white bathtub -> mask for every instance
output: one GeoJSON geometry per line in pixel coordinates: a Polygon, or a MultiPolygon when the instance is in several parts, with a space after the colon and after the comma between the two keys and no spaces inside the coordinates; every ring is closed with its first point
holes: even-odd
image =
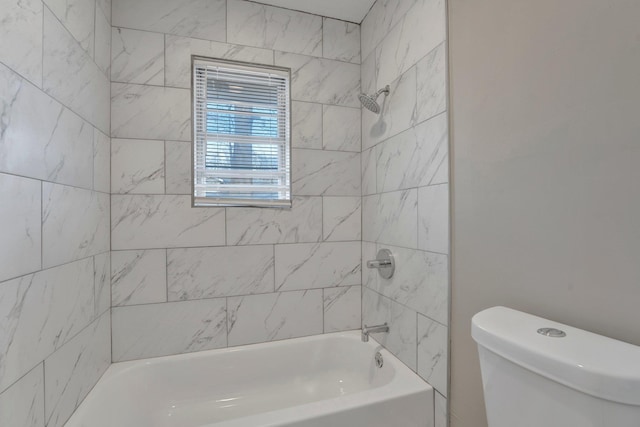
{"type": "Polygon", "coordinates": [[[330,334],[234,348],[120,363],[111,366],[66,425],[70,427],[263,427],[269,426],[348,427],[424,427],[433,425],[433,389],[372,339],[367,343],[361,343],[359,331],[330,334]],[[376,367],[374,356],[379,349],[384,359],[383,368],[376,367]]]}

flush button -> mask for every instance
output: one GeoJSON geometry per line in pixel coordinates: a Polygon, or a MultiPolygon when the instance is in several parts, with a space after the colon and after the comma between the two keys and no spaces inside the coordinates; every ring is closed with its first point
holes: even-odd
{"type": "Polygon", "coordinates": [[[566,333],[563,331],[558,329],[552,328],[541,328],[536,331],[540,334],[549,337],[554,337],[558,338],[562,337],[566,337],[566,333]]]}

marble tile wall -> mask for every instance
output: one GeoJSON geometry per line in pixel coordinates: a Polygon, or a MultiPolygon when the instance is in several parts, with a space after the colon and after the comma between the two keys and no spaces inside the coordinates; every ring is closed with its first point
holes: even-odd
{"type": "Polygon", "coordinates": [[[360,328],[361,318],[361,113],[357,96],[360,90],[360,25],[240,0],[113,0],[113,16],[111,70],[111,191],[111,298],[113,326],[113,361],[121,361],[360,328]],[[292,167],[294,200],[292,210],[245,208],[191,208],[191,124],[190,87],[191,55],[198,55],[292,68],[292,167]]]}
{"type": "Polygon", "coordinates": [[[0,426],[61,427],[111,363],[110,293],[107,273],[110,269],[110,83],[111,6],[109,0],[0,0],[0,160],[0,327],[0,426]]]}
{"type": "Polygon", "coordinates": [[[447,426],[447,379],[449,283],[449,244],[448,127],[446,93],[446,25],[444,0],[377,0],[361,25],[362,39],[362,57],[361,80],[363,91],[370,93],[389,84],[391,93],[383,101],[380,116],[362,109],[362,264],[375,257],[377,250],[389,247],[396,259],[396,274],[389,280],[381,278],[375,271],[363,269],[362,320],[364,324],[390,323],[390,334],[377,337],[381,343],[435,388],[436,426],[447,426]]]}

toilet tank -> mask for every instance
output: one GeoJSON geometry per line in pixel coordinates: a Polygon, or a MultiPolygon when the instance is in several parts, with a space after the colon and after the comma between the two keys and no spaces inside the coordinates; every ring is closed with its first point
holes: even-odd
{"type": "Polygon", "coordinates": [[[504,307],[494,307],[476,314],[472,320],[472,336],[478,344],[486,408],[489,427],[640,427],[640,347],[595,334],[504,307]]]}

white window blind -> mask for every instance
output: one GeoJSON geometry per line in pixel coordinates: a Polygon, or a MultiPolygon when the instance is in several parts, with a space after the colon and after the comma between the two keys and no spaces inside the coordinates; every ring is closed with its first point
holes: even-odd
{"type": "Polygon", "coordinates": [[[194,185],[194,206],[236,206],[291,207],[290,156],[290,117],[289,70],[256,66],[194,57],[193,61],[194,185]]]}

